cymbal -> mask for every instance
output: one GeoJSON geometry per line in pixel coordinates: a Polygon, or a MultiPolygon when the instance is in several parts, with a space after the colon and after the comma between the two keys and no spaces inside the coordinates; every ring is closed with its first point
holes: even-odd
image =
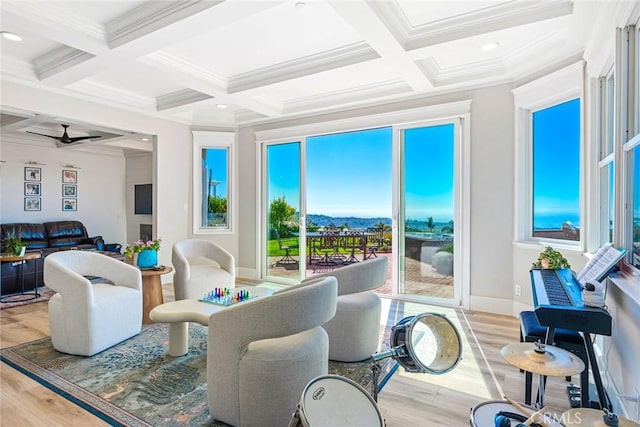
{"type": "Polygon", "coordinates": [[[580,373],[586,368],[583,361],[573,354],[563,349],[556,347],[539,343],[526,342],[509,344],[501,349],[500,353],[508,363],[526,371],[547,376],[568,376],[580,373]]]}
{"type": "MultiPolygon", "coordinates": [[[[565,426],[570,427],[574,426],[595,427],[608,427],[603,420],[604,411],[588,408],[575,408],[567,411],[562,414],[562,420],[565,426]]],[[[618,427],[640,427],[640,424],[630,420],[618,416],[618,427]]]]}

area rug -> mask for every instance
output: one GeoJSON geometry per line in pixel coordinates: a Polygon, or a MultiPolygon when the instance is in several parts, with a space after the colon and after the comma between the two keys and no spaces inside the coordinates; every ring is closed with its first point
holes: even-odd
{"type": "MultiPolygon", "coordinates": [[[[175,358],[167,355],[168,337],[168,324],[148,324],[139,335],[90,358],[62,354],[53,349],[49,337],[0,350],[0,360],[32,378],[62,396],[91,412],[111,425],[122,426],[227,426],[209,419],[206,383],[206,354],[207,328],[191,322],[189,351],[187,355],[175,358]]],[[[330,362],[329,373],[346,376],[369,390],[371,386],[371,370],[368,362],[350,363],[330,362]]],[[[381,378],[397,367],[391,359],[386,359],[381,378]]]]}
{"type": "MultiPolygon", "coordinates": [[[[3,296],[2,301],[0,304],[0,310],[26,305],[39,302],[48,301],[56,292],[44,286],[37,289],[40,297],[24,300],[30,296],[18,294],[6,296],[3,296]]],[[[34,292],[28,291],[32,294],[34,292]]]]}

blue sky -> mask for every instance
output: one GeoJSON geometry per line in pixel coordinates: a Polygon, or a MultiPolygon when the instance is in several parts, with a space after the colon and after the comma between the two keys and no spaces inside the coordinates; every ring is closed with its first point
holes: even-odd
{"type": "MultiPolygon", "coordinates": [[[[307,165],[306,169],[307,197],[307,212],[311,214],[324,214],[332,216],[375,217],[391,217],[392,169],[392,129],[388,127],[354,132],[317,136],[307,138],[307,165]]],[[[407,199],[411,219],[425,219],[430,215],[436,220],[447,221],[452,218],[453,125],[414,130],[407,133],[407,154],[406,159],[407,181],[407,199]]],[[[269,199],[284,196],[290,205],[299,206],[299,144],[292,143],[268,147],[268,170],[272,171],[269,179],[269,199]]]]}
{"type": "Polygon", "coordinates": [[[548,228],[542,224],[545,217],[549,218],[560,214],[575,222],[579,220],[580,164],[580,104],[578,98],[534,113],[533,120],[533,137],[534,141],[533,160],[533,170],[534,182],[533,195],[534,217],[534,228],[548,228]]]}
{"type": "MultiPolygon", "coordinates": [[[[216,196],[225,198],[227,195],[227,149],[206,149],[205,161],[207,165],[208,170],[214,172],[209,176],[210,172],[207,173],[207,180],[212,177],[211,181],[217,181],[220,183],[215,188],[215,192],[216,196]]],[[[214,189],[212,185],[210,194],[214,195],[214,189]]]]}

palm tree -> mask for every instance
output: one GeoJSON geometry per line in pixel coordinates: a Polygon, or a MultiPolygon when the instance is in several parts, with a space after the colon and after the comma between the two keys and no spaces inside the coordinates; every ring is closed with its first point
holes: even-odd
{"type": "Polygon", "coordinates": [[[428,231],[433,232],[435,225],[434,221],[432,217],[428,217],[426,221],[426,227],[430,230],[428,231]]]}

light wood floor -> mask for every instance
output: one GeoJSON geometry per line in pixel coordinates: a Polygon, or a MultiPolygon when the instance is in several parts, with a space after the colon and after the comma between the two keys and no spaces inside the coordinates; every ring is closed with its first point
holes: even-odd
{"type": "MultiPolygon", "coordinates": [[[[471,410],[493,400],[502,400],[503,394],[522,403],[524,396],[524,378],[518,369],[507,364],[498,353],[504,345],[519,341],[518,320],[510,317],[398,302],[383,298],[383,319],[390,325],[394,325],[403,317],[425,312],[435,312],[446,315],[457,327],[463,342],[463,358],[454,371],[441,375],[417,374],[407,373],[401,367],[378,395],[378,405],[388,427],[439,426],[469,426],[471,410]]],[[[0,426],[103,426],[107,424],[3,363],[0,363],[0,426]]],[[[0,310],[0,347],[7,347],[49,336],[47,302],[0,310]]],[[[546,408],[558,417],[569,408],[563,378],[550,378],[547,384],[546,408]]],[[[165,301],[173,300],[171,285],[164,285],[165,301]]],[[[372,406],[361,410],[372,411],[372,406]]]]}

